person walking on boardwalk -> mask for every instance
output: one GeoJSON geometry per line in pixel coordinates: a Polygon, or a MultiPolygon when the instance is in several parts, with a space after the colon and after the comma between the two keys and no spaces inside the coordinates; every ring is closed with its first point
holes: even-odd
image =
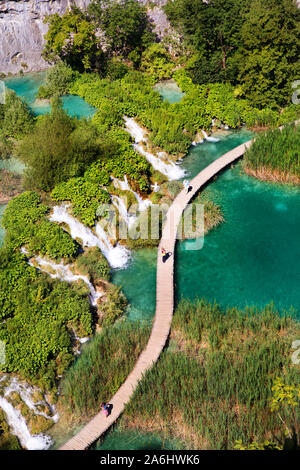
{"type": "Polygon", "coordinates": [[[184,180],[183,183],[184,187],[187,191],[187,194],[193,189],[191,185],[190,184],[189,180],[184,180]]]}
{"type": "Polygon", "coordinates": [[[106,404],[107,403],[102,402],[101,405],[101,409],[106,418],[108,417],[109,413],[108,408],[106,404]]]}

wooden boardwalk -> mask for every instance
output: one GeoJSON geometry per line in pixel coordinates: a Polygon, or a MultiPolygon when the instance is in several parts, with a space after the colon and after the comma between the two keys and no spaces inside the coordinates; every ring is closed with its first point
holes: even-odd
{"type": "Polygon", "coordinates": [[[190,183],[193,189],[188,194],[185,189],[180,192],[169,209],[158,250],[156,292],[156,312],[150,337],[147,346],[138,359],[134,368],[118,391],[109,402],[113,405],[112,414],[107,418],[100,412],[73,437],[60,448],[60,450],[84,450],[97,440],[118,418],[123,411],[125,406],[129,401],[143,375],[158,359],[166,343],[170,330],[172,320],[174,303],[173,281],[174,263],[174,252],[176,240],[177,228],[184,210],[188,203],[199,190],[204,185],[222,170],[242,156],[252,142],[251,140],[228,152],[212,163],[198,174],[190,183]],[[161,251],[162,247],[173,254],[165,263],[162,262],[161,251]]]}

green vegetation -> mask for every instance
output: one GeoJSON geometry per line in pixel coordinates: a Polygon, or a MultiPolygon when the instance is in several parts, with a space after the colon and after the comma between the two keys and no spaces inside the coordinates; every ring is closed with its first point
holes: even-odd
{"type": "Polygon", "coordinates": [[[0,339],[6,343],[6,364],[1,366],[1,370],[8,372],[18,372],[23,376],[39,383],[39,385],[48,389],[55,387],[58,375],[62,374],[72,361],[72,348],[69,329],[74,329],[79,336],[84,336],[92,333],[92,320],[87,297],[79,294],[66,283],[50,280],[46,275],[38,274],[34,267],[29,266],[24,256],[19,253],[15,253],[4,247],[0,252],[0,304],[1,316],[3,320],[0,326],[0,339]]]}
{"type": "Polygon", "coordinates": [[[127,300],[125,296],[121,291],[121,287],[118,287],[114,285],[110,285],[107,293],[106,294],[106,299],[105,303],[102,303],[100,307],[100,322],[101,326],[106,327],[113,325],[117,319],[121,317],[124,313],[128,304],[127,300]]]}
{"type": "Polygon", "coordinates": [[[75,265],[76,269],[83,275],[88,275],[91,280],[94,284],[99,280],[105,280],[109,281],[110,277],[110,268],[108,263],[106,259],[98,247],[94,247],[87,249],[84,253],[80,254],[76,260],[75,265]]]}
{"type": "Polygon", "coordinates": [[[89,70],[98,65],[101,60],[102,55],[102,51],[96,36],[94,26],[90,21],[86,13],[75,7],[61,16],[57,13],[49,16],[45,18],[45,22],[49,24],[49,29],[45,36],[46,44],[43,53],[43,57],[50,62],[59,60],[63,60],[73,68],[80,71],[89,70]]]}
{"type": "Polygon", "coordinates": [[[75,119],[68,116],[62,108],[60,103],[56,101],[53,105],[53,109],[51,114],[40,117],[37,121],[32,133],[28,134],[20,143],[18,147],[18,154],[21,159],[27,166],[24,177],[26,189],[37,189],[43,191],[48,191],[53,189],[55,185],[71,177],[80,176],[84,171],[87,165],[102,156],[106,156],[110,151],[107,143],[104,138],[89,121],[75,119]]]}
{"type": "Polygon", "coordinates": [[[46,216],[49,208],[40,202],[40,196],[34,192],[24,192],[9,202],[2,219],[2,224],[6,231],[6,246],[15,250],[25,245],[31,255],[37,252],[55,259],[64,258],[69,258],[75,255],[77,251],[77,245],[66,231],[54,223],[50,222],[46,216]]]}
{"type": "Polygon", "coordinates": [[[88,11],[91,15],[91,19],[95,22],[95,26],[100,28],[100,30],[104,32],[106,44],[110,55],[119,55],[130,60],[137,65],[139,61],[141,53],[147,44],[153,41],[155,37],[152,32],[152,28],[146,13],[146,7],[135,0],[123,0],[121,3],[116,0],[94,0],[89,6],[88,11]]]}
{"type": "Polygon", "coordinates": [[[300,446],[300,434],[298,418],[300,401],[300,385],[287,385],[282,378],[276,378],[272,388],[273,394],[271,404],[271,411],[276,412],[285,432],[285,439],[281,443],[277,443],[266,441],[262,443],[253,442],[249,445],[243,444],[241,440],[237,441],[235,448],[241,450],[299,450],[300,446]]]}
{"type": "Polygon", "coordinates": [[[40,87],[38,93],[38,98],[45,99],[50,98],[56,95],[61,96],[67,94],[69,88],[76,76],[76,73],[72,70],[71,66],[62,61],[57,63],[47,71],[46,79],[45,84],[40,87]]]}
{"type": "Polygon", "coordinates": [[[283,129],[271,130],[258,136],[255,141],[245,155],[243,161],[243,169],[249,174],[263,180],[267,180],[300,184],[300,157],[299,153],[300,143],[300,126],[293,125],[285,126],[283,129]]]}
{"type": "MultiPolygon", "coordinates": [[[[246,442],[282,439],[284,435],[284,430],[277,415],[270,410],[273,382],[276,377],[281,376],[287,384],[299,386],[299,367],[291,362],[290,354],[292,341],[299,337],[299,323],[291,317],[291,312],[281,315],[271,305],[260,311],[254,308],[247,308],[244,312],[234,308],[223,311],[216,305],[207,304],[204,300],[193,303],[182,299],[176,310],[172,325],[170,345],[153,368],[147,372],[126,409],[121,425],[127,428],[149,429],[183,439],[189,449],[233,449],[238,441],[246,442]]],[[[299,422],[299,409],[295,409],[296,418],[299,422]]]]}
{"type": "Polygon", "coordinates": [[[10,434],[9,426],[6,422],[6,416],[4,412],[0,408],[0,450],[21,450],[21,447],[16,436],[10,434]]]}
{"type": "Polygon", "coordinates": [[[55,187],[51,194],[52,198],[55,200],[70,200],[73,205],[73,212],[74,216],[79,218],[84,223],[87,225],[93,226],[95,222],[97,209],[100,204],[110,203],[110,197],[107,191],[105,191],[99,187],[99,184],[89,182],[82,178],[73,178],[65,182],[61,183],[55,187]]]}
{"type": "Polygon", "coordinates": [[[168,17],[175,29],[182,34],[190,55],[186,65],[195,83],[220,82],[228,82],[238,87],[240,96],[245,97],[256,107],[260,109],[266,107],[275,108],[288,105],[291,99],[291,84],[299,75],[300,69],[298,52],[300,45],[299,27],[300,13],[295,1],[289,0],[231,0],[227,1],[219,0],[212,2],[199,2],[192,0],[169,0],[165,8],[168,17]]]}
{"type": "Polygon", "coordinates": [[[28,107],[23,102],[12,90],[6,90],[5,100],[5,104],[0,104],[0,158],[7,157],[7,153],[10,154],[11,149],[11,145],[7,139],[7,138],[12,137],[18,140],[32,129],[33,121],[33,117],[30,112],[28,107]]]}
{"type": "Polygon", "coordinates": [[[113,327],[104,328],[100,334],[96,334],[92,341],[84,348],[80,357],[71,367],[65,376],[61,384],[61,393],[60,404],[67,409],[70,413],[90,415],[98,411],[102,401],[108,401],[119,388],[126,378],[132,369],[140,353],[145,347],[149,334],[149,327],[133,323],[121,321],[113,327]]]}

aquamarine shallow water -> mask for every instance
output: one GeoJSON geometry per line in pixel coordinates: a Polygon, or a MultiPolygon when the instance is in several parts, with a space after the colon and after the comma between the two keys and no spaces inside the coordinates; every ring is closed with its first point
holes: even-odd
{"type": "MultiPolygon", "coordinates": [[[[50,104],[46,101],[40,100],[36,100],[38,89],[45,80],[46,72],[39,72],[32,74],[27,74],[23,76],[14,77],[6,79],[5,83],[7,87],[15,91],[18,96],[25,100],[35,115],[43,115],[49,113],[51,109],[50,104]]],[[[63,107],[71,117],[86,118],[91,117],[97,110],[78,96],[72,95],[67,95],[62,97],[63,107]]]]}
{"type": "MultiPolygon", "coordinates": [[[[293,306],[300,311],[300,293],[299,289],[300,275],[299,259],[300,255],[299,237],[300,229],[300,192],[298,188],[262,182],[247,176],[242,172],[241,165],[237,164],[233,169],[229,169],[217,177],[205,190],[209,197],[221,206],[226,222],[206,235],[203,248],[198,251],[188,251],[189,242],[177,242],[175,269],[175,292],[177,301],[182,297],[193,299],[197,297],[204,297],[211,301],[215,300],[224,307],[254,305],[261,307],[272,301],[281,310],[293,306]]],[[[113,281],[122,286],[124,291],[130,302],[129,317],[134,320],[140,318],[151,318],[155,310],[155,294],[156,250],[144,250],[134,253],[132,264],[125,270],[116,271],[113,281]]],[[[251,133],[242,131],[231,133],[216,143],[207,142],[192,149],[182,165],[194,176],[209,163],[230,149],[251,138],[251,133]]]]}
{"type": "Polygon", "coordinates": [[[159,92],[159,93],[162,97],[164,101],[167,101],[172,104],[180,102],[184,94],[174,81],[170,81],[157,83],[154,87],[155,90],[159,92]]]}

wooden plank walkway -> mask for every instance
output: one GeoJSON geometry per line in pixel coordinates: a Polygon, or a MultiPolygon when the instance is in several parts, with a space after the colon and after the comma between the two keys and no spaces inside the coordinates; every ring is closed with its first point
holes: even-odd
{"type": "Polygon", "coordinates": [[[190,183],[193,189],[188,194],[185,189],[180,192],[169,209],[158,249],[156,289],[156,312],[150,337],[147,346],[138,359],[134,368],[118,391],[109,402],[113,405],[112,414],[106,419],[101,411],[73,437],[60,448],[60,450],[84,450],[97,440],[118,418],[123,411],[125,406],[129,401],[143,375],[158,359],[166,343],[170,330],[172,320],[174,303],[173,281],[174,263],[174,252],[176,240],[177,228],[184,210],[189,202],[198,191],[204,185],[222,170],[242,156],[247,148],[251,145],[252,139],[228,152],[212,163],[198,174],[190,183]],[[172,256],[164,263],[162,262],[161,251],[162,246],[168,252],[172,252],[172,256]]]}

